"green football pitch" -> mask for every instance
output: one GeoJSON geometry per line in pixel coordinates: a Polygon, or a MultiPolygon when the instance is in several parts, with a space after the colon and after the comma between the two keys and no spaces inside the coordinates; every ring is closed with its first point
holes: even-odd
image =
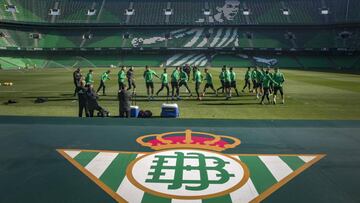
{"type": "MultiPolygon", "coordinates": [[[[182,100],[177,102],[180,108],[181,118],[206,118],[229,119],[340,119],[347,120],[360,119],[360,75],[293,70],[282,70],[286,78],[285,86],[286,104],[268,105],[261,105],[254,95],[247,92],[238,97],[233,97],[230,101],[226,101],[222,95],[217,97],[209,92],[202,101],[197,101],[195,97],[188,97],[183,86],[181,90],[182,100]]],[[[72,73],[74,69],[58,69],[16,70],[0,70],[0,82],[13,82],[14,86],[0,86],[0,115],[39,116],[77,116],[77,103],[76,98],[72,96],[73,90],[72,73]],[[47,97],[49,102],[35,105],[34,100],[38,97],[47,97]],[[10,99],[17,100],[17,104],[3,104],[10,99]]],[[[147,102],[145,84],[142,78],[143,68],[135,68],[137,91],[137,104],[142,109],[152,111],[155,116],[160,115],[160,108],[162,103],[166,102],[165,91],[161,92],[159,97],[155,97],[154,101],[147,102]]],[[[107,82],[107,96],[100,96],[100,104],[116,116],[118,111],[118,104],[116,96],[117,90],[117,73],[119,69],[113,68],[111,74],[111,80],[107,82]]],[[[243,78],[246,68],[237,68],[237,85],[240,90],[243,85],[243,78]]],[[[97,68],[94,75],[96,89],[98,85],[100,76],[106,69],[97,68]]],[[[219,87],[218,75],[220,68],[211,68],[210,72],[214,75],[215,87],[219,87]]],[[[156,79],[155,92],[160,86],[160,81],[156,79]]],[[[153,68],[158,74],[162,73],[162,68],[153,68]]],[[[84,76],[89,70],[85,68],[81,70],[84,76]]],[[[190,82],[190,87],[194,92],[194,83],[190,82]]],[[[167,72],[172,73],[172,67],[167,72]]]]}

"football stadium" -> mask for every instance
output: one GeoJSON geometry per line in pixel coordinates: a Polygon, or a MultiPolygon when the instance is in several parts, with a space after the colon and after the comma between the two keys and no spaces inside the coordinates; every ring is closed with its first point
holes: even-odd
{"type": "Polygon", "coordinates": [[[360,0],[34,0],[0,0],[0,184],[0,203],[30,202],[43,203],[123,202],[138,203],[232,203],[255,202],[297,203],[312,202],[360,202],[360,136],[360,0]]]}

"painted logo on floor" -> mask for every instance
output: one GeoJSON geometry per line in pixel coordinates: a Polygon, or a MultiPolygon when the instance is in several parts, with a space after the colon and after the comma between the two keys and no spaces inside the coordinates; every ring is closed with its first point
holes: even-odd
{"type": "Polygon", "coordinates": [[[202,132],[194,132],[190,130],[180,132],[174,132],[141,136],[136,141],[144,147],[149,147],[156,151],[151,153],[145,152],[135,152],[92,150],[58,149],[57,151],[92,180],[106,192],[119,202],[197,202],[257,202],[261,201],[306,169],[326,155],[316,154],[307,155],[301,154],[226,154],[221,152],[230,148],[234,148],[240,144],[240,140],[233,137],[202,132]]]}

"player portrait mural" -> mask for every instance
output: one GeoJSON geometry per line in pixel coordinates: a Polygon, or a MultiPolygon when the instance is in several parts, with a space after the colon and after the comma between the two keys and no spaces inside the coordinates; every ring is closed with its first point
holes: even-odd
{"type": "MultiPolygon", "coordinates": [[[[227,21],[233,21],[238,14],[240,5],[240,1],[234,0],[226,0],[223,5],[219,6],[216,7],[216,10],[214,15],[210,15],[209,17],[209,21],[210,23],[217,22],[221,23],[227,21]]],[[[205,22],[205,19],[203,18],[199,19],[195,22],[200,23],[205,22]]]]}

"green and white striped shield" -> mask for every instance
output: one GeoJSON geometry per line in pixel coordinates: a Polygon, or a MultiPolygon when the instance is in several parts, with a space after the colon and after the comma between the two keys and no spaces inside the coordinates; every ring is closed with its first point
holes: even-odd
{"type": "Polygon", "coordinates": [[[91,150],[58,149],[58,152],[116,200],[122,202],[146,203],[155,202],[159,203],[166,202],[180,203],[220,202],[224,203],[231,202],[258,202],[264,199],[306,169],[321,159],[325,155],[315,154],[308,155],[286,154],[223,154],[206,150],[188,149],[165,150],[151,153],[91,150]]]}

